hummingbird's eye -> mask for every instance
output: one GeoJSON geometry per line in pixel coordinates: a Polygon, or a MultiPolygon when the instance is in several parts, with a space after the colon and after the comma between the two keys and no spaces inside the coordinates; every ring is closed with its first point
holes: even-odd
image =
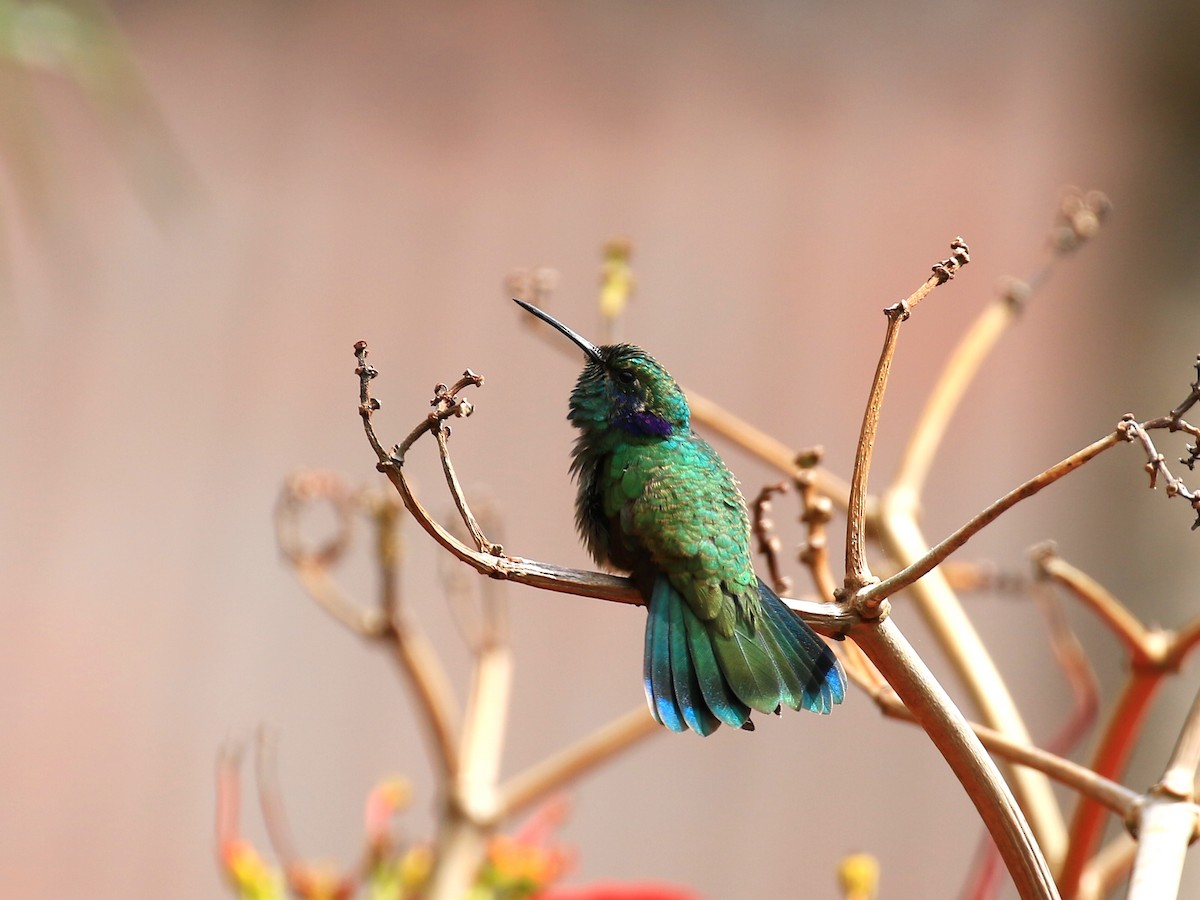
{"type": "Polygon", "coordinates": [[[616,377],[619,382],[627,386],[631,386],[636,383],[636,376],[634,372],[627,369],[616,371],[616,377]]]}

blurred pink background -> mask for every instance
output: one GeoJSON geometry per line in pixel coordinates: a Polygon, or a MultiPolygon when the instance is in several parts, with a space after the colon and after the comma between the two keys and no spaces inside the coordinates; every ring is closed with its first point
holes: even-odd
{"type": "MultiPolygon", "coordinates": [[[[404,774],[417,791],[403,831],[427,836],[435,797],[420,734],[388,659],[367,649],[307,600],[276,551],[270,514],[282,479],[301,465],[338,470],[355,486],[380,483],[357,417],[352,342],[370,341],[384,441],[398,441],[425,412],[431,387],[471,367],[487,376],[473,419],[455,426],[454,455],[464,480],[503,510],[505,548],[521,556],[585,566],[573,529],[566,398],[577,369],[526,329],[502,288],[516,266],[551,265],[562,274],[553,310],[581,331],[599,334],[594,295],[602,241],[619,233],[633,238],[639,291],[621,328],[688,384],[795,447],[823,443],[829,468],[845,477],[883,330],[881,309],[914,289],[957,234],[971,244],[972,265],[922,306],[902,334],[872,484],[884,485],[946,352],[1004,277],[1034,269],[1063,185],[1105,189],[1116,208],[1098,239],[1060,269],[985,366],[950,434],[925,498],[925,533],[937,538],[1009,488],[1110,430],[1122,414],[1160,415],[1185,395],[1199,341],[1196,12],[1126,11],[1121,4],[780,3],[115,3],[109,8],[21,3],[0,80],[3,146],[0,372],[6,439],[0,442],[0,868],[6,896],[221,897],[213,851],[214,761],[221,745],[266,723],[279,735],[280,773],[297,842],[305,855],[353,862],[359,851],[362,799],[382,776],[404,774]]],[[[715,898],[835,897],[837,860],[860,849],[881,858],[884,897],[954,897],[983,831],[972,807],[921,732],[881,718],[857,691],[830,720],[791,714],[747,734],[656,737],[578,785],[564,840],[580,850],[574,879],[675,880],[715,898]]],[[[1120,449],[999,521],[963,554],[1024,573],[1028,546],[1048,538],[1151,621],[1179,625],[1194,605],[1197,547],[1187,508],[1148,491],[1137,453],[1120,449]]],[[[515,772],[640,702],[641,611],[507,586],[518,674],[505,772],[515,772]]],[[[1052,734],[1071,706],[1032,603],[987,595],[968,600],[1038,739],[1052,734]]],[[[466,655],[440,593],[438,550],[409,528],[405,596],[463,683],[466,655]]],[[[1157,779],[1193,690],[1188,670],[1160,700],[1127,782],[1139,790],[1157,779]]],[[[1072,608],[1110,697],[1122,669],[1116,642],[1072,608]]],[[[776,473],[718,441],[751,495],[776,473]]],[[[429,456],[420,452],[420,485],[431,506],[448,504],[429,456]]],[[[362,559],[344,578],[365,600],[373,585],[362,559]]],[[[896,619],[920,648],[927,636],[901,600],[896,619]]],[[[799,538],[789,500],[775,512],[789,547],[799,538]]],[[[245,830],[262,843],[261,819],[250,803],[245,830]]]]}

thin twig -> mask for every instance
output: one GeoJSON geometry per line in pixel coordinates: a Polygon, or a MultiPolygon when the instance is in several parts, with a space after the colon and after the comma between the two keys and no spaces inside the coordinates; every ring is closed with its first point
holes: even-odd
{"type": "Polygon", "coordinates": [[[881,614],[881,602],[887,595],[864,596],[862,592],[863,587],[879,582],[869,569],[865,553],[867,483],[884,396],[901,325],[920,301],[935,287],[950,280],[958,269],[969,262],[969,250],[960,237],[951,243],[952,257],[933,266],[933,274],[911,296],[884,310],[888,320],[884,342],[866,406],[856,451],[848,503],[845,569],[844,599],[850,601],[862,615],[872,616],[881,614]]]}
{"type": "Polygon", "coordinates": [[[470,508],[467,504],[450,457],[447,443],[449,429],[443,425],[434,431],[437,440],[444,473],[457,509],[480,552],[489,555],[501,555],[503,546],[487,540],[470,508]]]}
{"type": "Polygon", "coordinates": [[[877,603],[910,585],[926,574],[991,522],[1021,501],[1034,495],[1121,441],[1123,437],[1118,430],[1081,450],[1036,476],[994,502],[918,559],[893,576],[858,591],[857,596],[862,603],[877,603]]]}
{"type": "Polygon", "coordinates": [[[1159,477],[1164,481],[1167,498],[1179,496],[1188,501],[1197,515],[1191,527],[1195,530],[1200,527],[1200,495],[1192,491],[1179,479],[1172,474],[1166,464],[1164,455],[1158,451],[1149,435],[1149,430],[1164,428],[1175,430],[1179,427],[1178,419],[1172,416],[1155,419],[1140,424],[1130,415],[1126,415],[1119,427],[1123,432],[1127,440],[1139,442],[1147,456],[1146,470],[1149,475],[1151,489],[1156,488],[1159,477]]]}
{"type": "Polygon", "coordinates": [[[1155,666],[1161,663],[1166,649],[1166,641],[1153,639],[1151,634],[1123,604],[1095,580],[1059,556],[1052,546],[1045,545],[1035,553],[1034,563],[1039,573],[1068,589],[1074,596],[1094,612],[1128,650],[1133,666],[1155,666]]]}

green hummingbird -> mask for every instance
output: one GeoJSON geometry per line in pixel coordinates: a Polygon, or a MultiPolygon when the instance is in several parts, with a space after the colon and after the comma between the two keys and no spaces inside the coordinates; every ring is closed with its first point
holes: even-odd
{"type": "Polygon", "coordinates": [[[598,347],[541,310],[519,299],[518,304],[565,335],[583,351],[587,361],[570,396],[568,419],[579,431],[570,468],[577,481],[576,525],[588,550],[598,564],[631,573],[648,605],[643,680],[651,713],[658,722],[676,733],[689,728],[704,736],[722,724],[752,730],[751,711],[778,713],[783,706],[826,714],[845,697],[845,674],[831,650],[755,573],[751,562],[749,518],[737,481],[714,449],[691,430],[687,398],[667,370],[641,348],[623,343],[598,347]]]}

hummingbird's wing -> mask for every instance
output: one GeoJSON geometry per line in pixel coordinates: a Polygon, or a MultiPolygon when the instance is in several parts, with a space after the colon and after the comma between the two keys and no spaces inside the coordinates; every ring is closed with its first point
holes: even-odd
{"type": "Polygon", "coordinates": [[[700,438],[692,435],[614,453],[609,463],[612,468],[602,506],[612,524],[613,542],[621,542],[623,554],[637,559],[641,568],[667,575],[700,620],[714,626],[723,635],[732,637],[735,618],[743,617],[752,623],[757,615],[758,598],[757,583],[749,553],[750,530],[744,502],[734,478],[714,450],[700,438]]]}

